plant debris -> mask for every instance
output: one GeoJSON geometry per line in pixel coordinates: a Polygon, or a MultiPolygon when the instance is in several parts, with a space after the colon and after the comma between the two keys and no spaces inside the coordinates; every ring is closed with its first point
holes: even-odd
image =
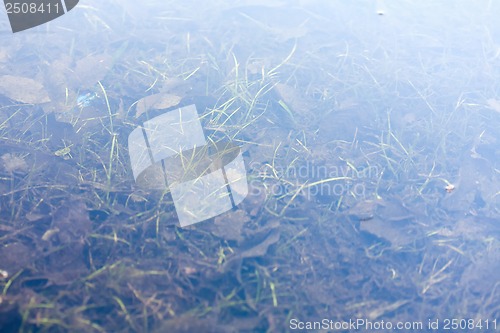
{"type": "Polygon", "coordinates": [[[8,75],[0,76],[0,94],[4,95],[12,100],[23,103],[38,104],[47,103],[51,101],[50,97],[42,84],[30,78],[8,75]]]}

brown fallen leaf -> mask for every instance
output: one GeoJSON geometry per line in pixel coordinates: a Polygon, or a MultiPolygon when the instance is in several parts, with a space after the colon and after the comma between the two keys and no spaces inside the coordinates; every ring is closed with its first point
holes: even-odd
{"type": "Polygon", "coordinates": [[[355,205],[349,212],[349,216],[357,217],[360,221],[360,230],[367,232],[379,238],[388,241],[394,247],[403,247],[411,244],[419,237],[416,226],[414,222],[417,217],[417,214],[407,209],[403,203],[396,198],[387,198],[387,200],[366,200],[355,205]]]}
{"type": "Polygon", "coordinates": [[[47,92],[42,84],[32,79],[23,77],[9,75],[0,76],[0,94],[4,95],[12,100],[23,103],[37,104],[46,103],[51,101],[47,92]]]}
{"type": "Polygon", "coordinates": [[[91,88],[99,81],[103,80],[107,74],[113,66],[113,59],[110,55],[104,54],[89,55],[77,61],[74,70],[74,74],[75,80],[73,83],[75,89],[87,89],[91,88]]]}
{"type": "Polygon", "coordinates": [[[270,247],[279,241],[280,237],[280,233],[276,225],[271,225],[271,229],[265,228],[261,231],[258,232],[242,242],[236,250],[236,254],[230,257],[222,266],[223,271],[227,272],[230,271],[237,271],[237,280],[241,281],[240,271],[242,271],[236,267],[241,266],[243,259],[248,258],[257,258],[266,255],[270,247]]]}
{"type": "Polygon", "coordinates": [[[383,220],[379,218],[373,218],[375,219],[360,222],[360,230],[367,232],[379,238],[387,241],[394,247],[401,247],[410,245],[414,242],[417,236],[414,231],[410,222],[406,221],[389,221],[383,220]]]}
{"type": "Polygon", "coordinates": [[[301,92],[297,89],[287,84],[277,83],[274,88],[279,97],[288,105],[293,112],[298,114],[302,116],[305,116],[310,114],[311,107],[311,103],[308,102],[305,97],[302,96],[301,92]]]}
{"type": "Polygon", "coordinates": [[[151,109],[155,109],[160,110],[169,108],[178,105],[182,98],[177,95],[165,93],[160,93],[152,95],[143,98],[139,100],[136,106],[136,119],[141,115],[147,111],[151,109]]]}
{"type": "Polygon", "coordinates": [[[92,227],[92,222],[89,217],[89,213],[86,205],[84,201],[80,199],[75,199],[71,198],[56,209],[52,215],[52,223],[49,230],[47,232],[51,235],[45,235],[46,238],[51,239],[56,235],[58,244],[68,244],[73,243],[77,244],[74,249],[79,249],[83,248],[83,241],[91,231],[92,227]]]}
{"type": "Polygon", "coordinates": [[[216,217],[214,222],[215,227],[214,234],[219,237],[226,240],[234,240],[240,242],[244,240],[243,233],[243,228],[245,224],[250,221],[250,218],[244,210],[237,210],[216,217]]]}

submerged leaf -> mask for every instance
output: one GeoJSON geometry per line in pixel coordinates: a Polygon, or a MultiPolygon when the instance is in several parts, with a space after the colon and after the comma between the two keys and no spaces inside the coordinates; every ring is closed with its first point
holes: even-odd
{"type": "MultiPolygon", "coordinates": [[[[70,199],[58,208],[53,214],[53,218],[51,227],[52,233],[57,235],[57,239],[61,244],[77,243],[81,242],[87,236],[90,231],[92,226],[87,207],[84,201],[79,199],[70,199]]],[[[52,239],[54,235],[50,235],[48,238],[52,239]]]]}
{"type": "Polygon", "coordinates": [[[237,210],[219,216],[215,218],[215,227],[214,234],[224,239],[229,240],[234,240],[240,242],[244,239],[242,234],[245,223],[249,222],[250,219],[246,212],[242,210],[237,210]]]}
{"type": "Polygon", "coordinates": [[[76,66],[74,70],[75,80],[74,84],[76,88],[83,89],[87,89],[92,87],[99,81],[103,80],[104,78],[111,69],[113,65],[113,59],[110,55],[104,54],[89,55],[81,59],[76,62],[76,66]]]}
{"type": "Polygon", "coordinates": [[[35,104],[46,103],[51,101],[47,92],[42,84],[32,79],[28,78],[9,75],[0,76],[0,93],[13,100],[18,102],[35,104]]]}
{"type": "Polygon", "coordinates": [[[136,119],[141,115],[147,111],[151,109],[159,109],[157,110],[166,109],[178,105],[182,98],[177,95],[164,93],[160,93],[145,97],[139,100],[136,107],[136,119]]]}
{"type": "Polygon", "coordinates": [[[311,103],[306,100],[297,89],[287,84],[277,83],[274,88],[278,95],[282,100],[293,112],[298,114],[302,116],[306,116],[310,114],[311,107],[311,103]]]}
{"type": "Polygon", "coordinates": [[[388,241],[394,247],[400,247],[412,244],[418,237],[413,221],[417,218],[416,214],[408,210],[400,200],[395,198],[387,198],[387,200],[367,200],[357,204],[350,210],[349,215],[360,219],[360,230],[371,234],[379,238],[388,241]]]}
{"type": "Polygon", "coordinates": [[[360,230],[367,232],[377,237],[385,240],[389,242],[392,246],[397,247],[405,246],[409,245],[415,241],[417,235],[415,235],[414,230],[410,222],[405,220],[397,221],[391,221],[383,220],[379,218],[374,218],[374,219],[360,222],[360,230]]]}

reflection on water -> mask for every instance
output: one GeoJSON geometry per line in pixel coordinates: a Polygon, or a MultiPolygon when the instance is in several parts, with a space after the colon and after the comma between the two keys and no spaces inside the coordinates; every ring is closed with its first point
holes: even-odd
{"type": "Polygon", "coordinates": [[[337,323],[361,318],[374,322],[420,322],[428,332],[427,321],[453,317],[479,320],[488,331],[500,314],[498,279],[500,174],[499,144],[498,37],[500,32],[492,2],[483,7],[462,2],[453,8],[438,2],[431,4],[397,3],[359,4],[319,1],[264,1],[168,3],[151,0],[79,4],[71,13],[40,27],[19,34],[0,33],[0,267],[0,326],[3,331],[36,331],[281,332],[325,318],[337,323]],[[191,227],[180,228],[170,192],[135,184],[126,139],[138,125],[172,110],[195,103],[205,134],[214,145],[230,140],[240,146],[247,170],[249,196],[233,210],[191,227]]]}

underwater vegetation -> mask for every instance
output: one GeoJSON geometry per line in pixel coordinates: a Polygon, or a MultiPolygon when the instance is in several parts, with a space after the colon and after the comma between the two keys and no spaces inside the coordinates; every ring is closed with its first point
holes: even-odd
{"type": "Polygon", "coordinates": [[[500,134],[499,56],[493,33],[496,22],[494,8],[452,9],[443,4],[393,4],[380,15],[374,6],[315,1],[168,2],[148,1],[146,6],[131,1],[81,4],[71,11],[72,20],[61,18],[33,33],[0,36],[0,306],[0,331],[10,332],[289,332],[291,320],[307,321],[365,319],[372,321],[427,323],[429,319],[462,318],[491,323],[500,316],[500,213],[500,134]],[[179,107],[196,104],[205,133],[214,145],[228,140],[242,148],[250,193],[237,208],[204,222],[181,229],[168,187],[151,188],[151,182],[134,182],[126,138],[139,123],[179,107]]]}

